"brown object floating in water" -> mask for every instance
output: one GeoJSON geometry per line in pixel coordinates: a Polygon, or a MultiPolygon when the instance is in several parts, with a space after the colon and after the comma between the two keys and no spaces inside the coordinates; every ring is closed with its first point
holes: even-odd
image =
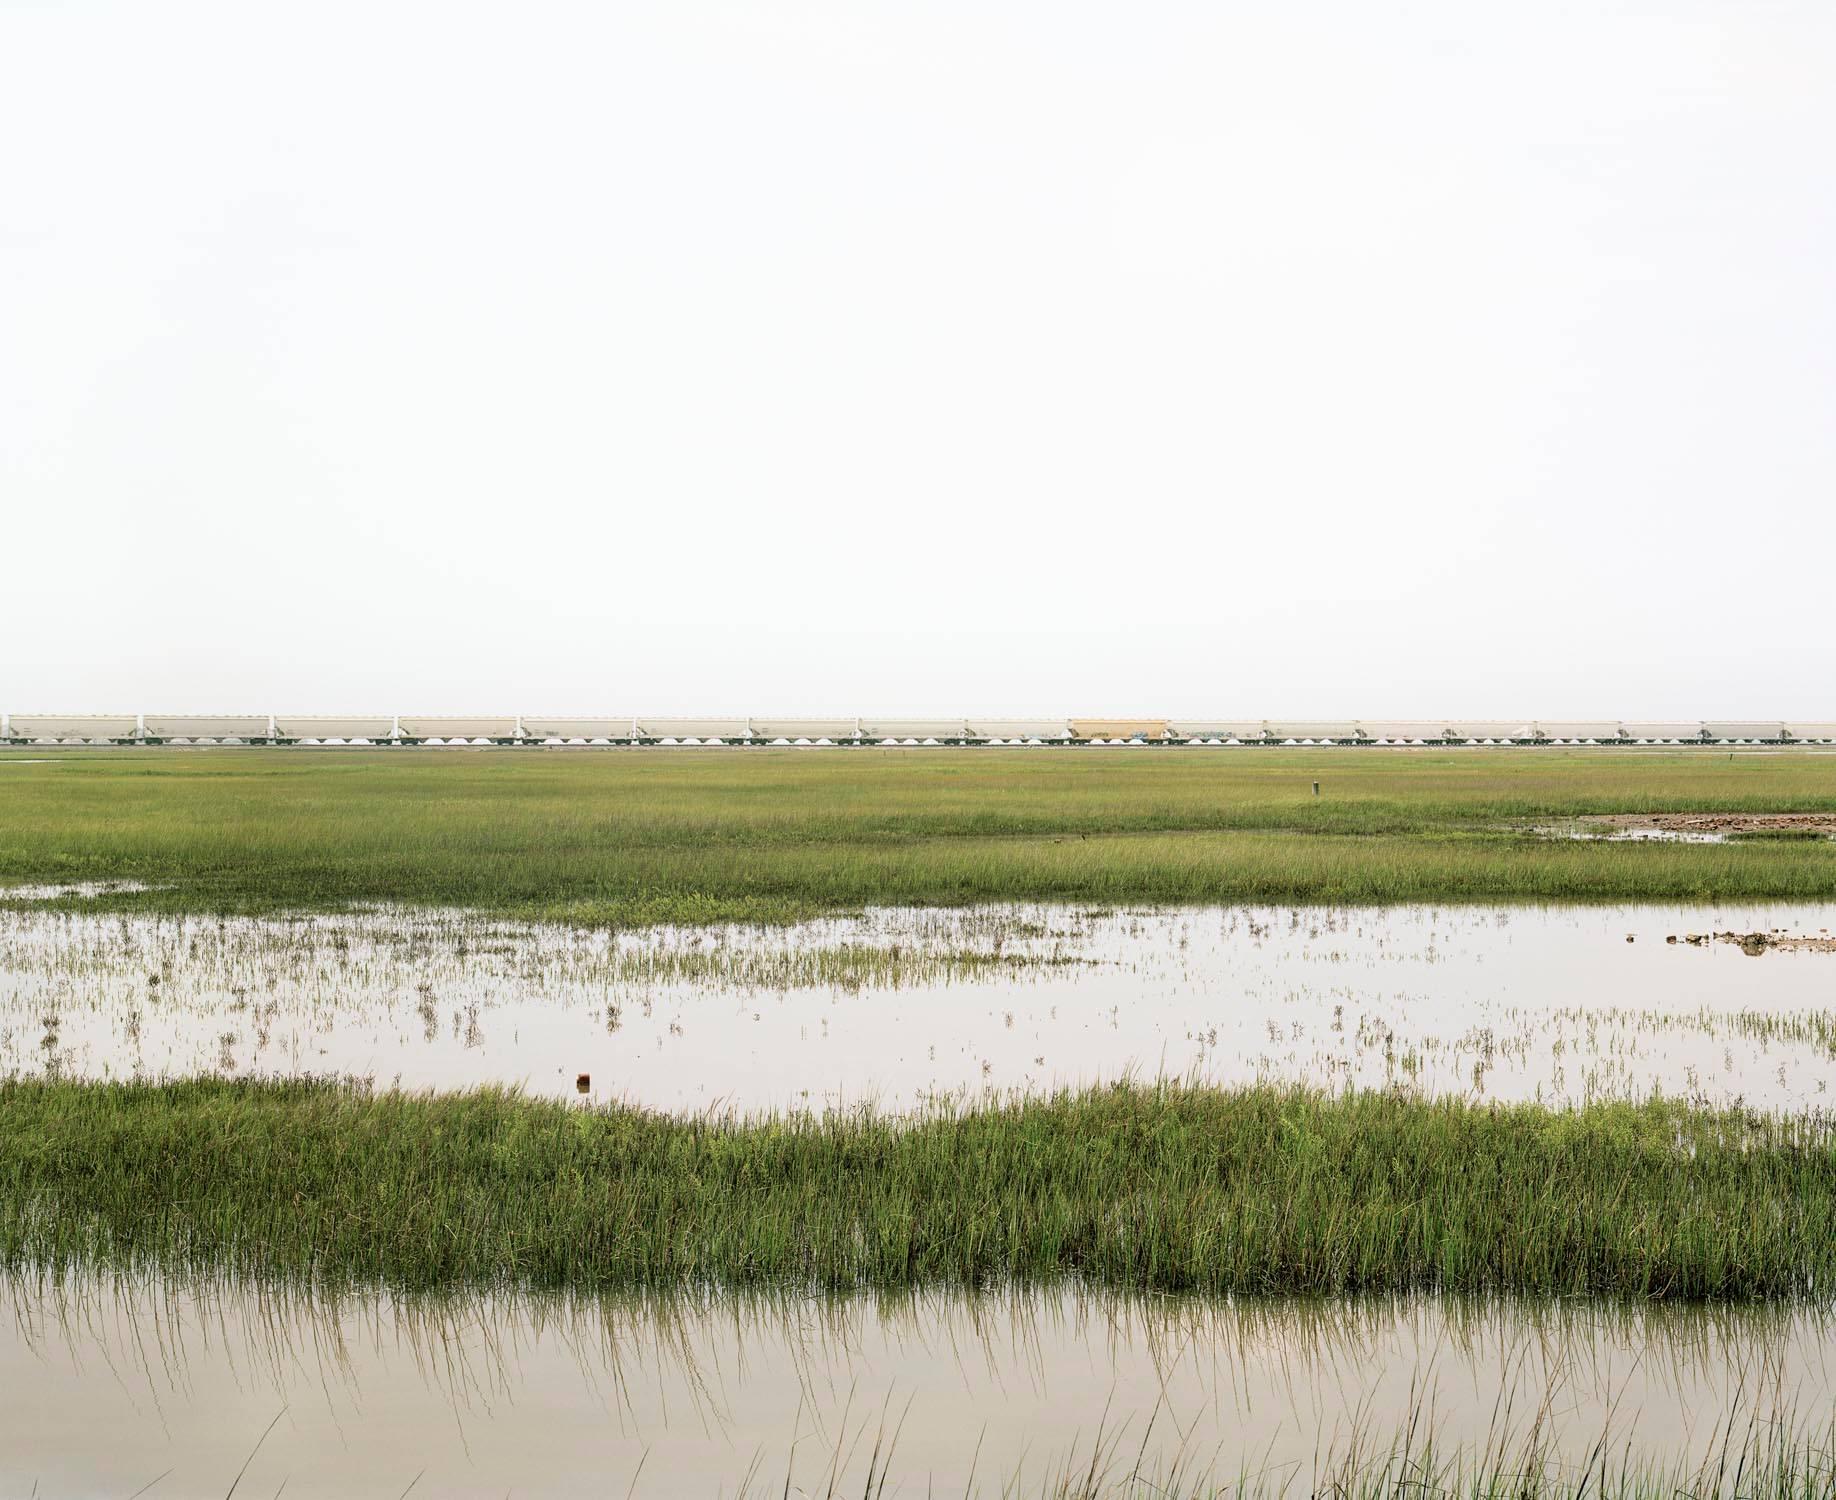
{"type": "Polygon", "coordinates": [[[581,1072],[576,1079],[576,1091],[583,1094],[588,1092],[591,1086],[590,1073],[581,1072]]]}

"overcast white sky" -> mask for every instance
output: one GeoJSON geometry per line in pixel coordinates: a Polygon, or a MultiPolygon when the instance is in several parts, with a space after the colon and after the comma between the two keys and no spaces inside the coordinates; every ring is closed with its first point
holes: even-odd
{"type": "Polygon", "coordinates": [[[22,710],[1212,712],[1235,715],[1836,715],[1836,5],[1814,3],[966,3],[203,4],[0,4],[0,708],[22,710]]]}

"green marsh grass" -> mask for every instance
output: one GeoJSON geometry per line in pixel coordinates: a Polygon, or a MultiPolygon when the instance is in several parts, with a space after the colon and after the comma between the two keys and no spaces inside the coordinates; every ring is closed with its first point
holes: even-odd
{"type": "Polygon", "coordinates": [[[148,751],[39,753],[0,780],[0,882],[141,881],[154,888],[69,900],[128,910],[251,912],[387,901],[465,906],[587,923],[778,921],[881,904],[949,905],[1002,900],[1121,903],[1824,899],[1836,896],[1836,841],[1771,841],[1703,845],[1548,839],[1533,827],[1597,813],[1836,811],[1836,757],[1806,752],[1728,757],[1684,750],[1388,751],[714,751],[148,751]]]}
{"type": "Polygon", "coordinates": [[[595,1109],[492,1091],[420,1096],[321,1082],[97,1083],[0,1082],[0,1265],[10,1270],[140,1269],[408,1288],[468,1285],[602,1289],[710,1284],[834,1289],[1021,1286],[1066,1278],[1113,1289],[1247,1294],[1427,1291],[1666,1299],[1828,1297],[1836,1281],[1836,1141],[1829,1118],[1699,1110],[1661,1101],[1556,1111],[1285,1088],[1118,1087],[972,1106],[894,1122],[866,1114],[686,1119],[619,1107],[595,1109]]]}

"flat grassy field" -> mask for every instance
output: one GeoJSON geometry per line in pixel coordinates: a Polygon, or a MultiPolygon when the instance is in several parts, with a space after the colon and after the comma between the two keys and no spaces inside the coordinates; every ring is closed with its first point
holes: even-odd
{"type": "MultiPolygon", "coordinates": [[[[482,1092],[418,1096],[326,1081],[79,1082],[52,1077],[0,1079],[0,1266],[24,1271],[95,1266],[382,1285],[968,1287],[1075,1277],[1097,1286],[1229,1294],[1410,1290],[1677,1298],[1825,1297],[1836,1282],[1836,1148],[1828,1115],[1761,1116],[1660,1102],[1565,1111],[1287,1088],[1118,1087],[891,1121],[861,1115],[702,1120],[482,1092]]],[[[1836,898],[1836,843],[1799,838],[1715,845],[1584,841],[1535,831],[1594,813],[1836,812],[1836,756],[1663,751],[1179,752],[308,752],[152,750],[0,756],[0,881],[135,881],[151,888],[64,901],[154,911],[253,912],[377,901],[444,904],[593,923],[791,918],[876,905],[1051,900],[1081,903],[1836,898]]]]}
{"type": "Polygon", "coordinates": [[[1205,751],[646,751],[566,753],[421,750],[315,752],[239,750],[0,752],[0,882],[143,881],[158,889],[101,898],[113,908],[242,912],[384,900],[452,904],[593,923],[792,918],[885,903],[940,904],[1011,900],[1119,903],[1836,898],[1836,843],[1816,838],[1705,845],[1550,840],[1529,829],[1590,813],[1836,811],[1836,754],[1683,750],[1205,751]]]}
{"type": "Polygon", "coordinates": [[[685,1119],[624,1108],[594,1109],[493,1091],[419,1096],[323,1082],[198,1081],[117,1084],[0,1081],[0,1266],[37,1271],[100,1267],[413,1288],[464,1284],[588,1288],[750,1284],[811,1288],[1021,1285],[1067,1276],[1111,1288],[1244,1294],[1408,1290],[1675,1298],[1825,1297],[1836,1276],[1836,1158],[1829,1120],[1704,1111],[1658,1101],[1561,1111],[1264,1086],[1240,1090],[1118,1086],[891,1122],[863,1114],[735,1120],[685,1119]]]}

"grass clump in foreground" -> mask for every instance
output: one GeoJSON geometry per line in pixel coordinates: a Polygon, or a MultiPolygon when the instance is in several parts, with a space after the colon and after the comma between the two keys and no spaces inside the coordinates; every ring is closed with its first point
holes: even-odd
{"type": "Polygon", "coordinates": [[[157,911],[260,912],[376,901],[455,905],[584,923],[781,921],[874,905],[1054,901],[1094,904],[1487,900],[1818,900],[1836,897],[1836,840],[1686,845],[1545,838],[1535,829],[1594,814],[1836,812],[1836,757],[1809,752],[1737,756],[1690,750],[1209,750],[485,751],[142,750],[36,753],[10,766],[0,784],[0,903],[6,882],[143,881],[154,889],[112,893],[93,905],[157,911]]]}
{"type": "Polygon", "coordinates": [[[1025,1284],[1067,1276],[1114,1288],[1244,1294],[1397,1290],[1680,1298],[1826,1297],[1836,1282],[1836,1143],[1829,1120],[1702,1111],[1663,1101],[1555,1111],[1264,1086],[1241,1090],[1122,1086],[894,1121],[867,1116],[692,1120],[624,1108],[590,1109],[497,1091],[420,1096],[320,1082],[83,1083],[15,1080],[0,1085],[0,1264],[12,1270],[102,1267],[411,1287],[474,1284],[600,1289],[715,1284],[837,1288],[1025,1284]]]}

